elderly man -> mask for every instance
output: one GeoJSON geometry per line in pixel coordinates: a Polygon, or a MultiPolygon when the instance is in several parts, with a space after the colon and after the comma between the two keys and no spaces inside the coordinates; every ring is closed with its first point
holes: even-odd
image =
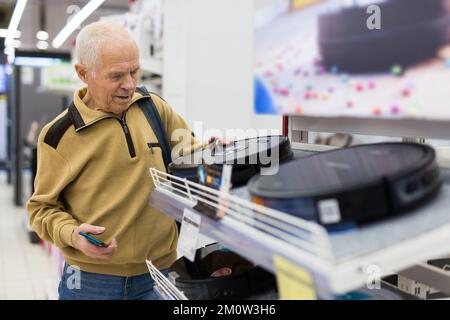
{"type": "MultiPolygon", "coordinates": [[[[160,269],[166,269],[175,261],[178,232],[176,222],[172,219],[147,205],[153,187],[148,168],[153,167],[164,171],[163,151],[156,135],[138,104],[145,99],[152,99],[168,137],[177,129],[185,129],[190,138],[182,139],[185,147],[193,147],[195,143],[184,120],[170,108],[168,104],[156,95],[143,95],[136,92],[139,68],[139,49],[127,31],[118,25],[102,22],[96,22],[82,29],[78,36],[76,46],[78,62],[75,67],[79,78],[86,84],[86,88],[77,91],[69,108],[42,129],[38,144],[38,169],[35,181],[35,191],[27,204],[31,225],[41,238],[54,244],[62,250],[66,262],[59,288],[60,299],[151,299],[153,294],[153,284],[144,260],[149,259],[160,269]],[[104,248],[90,243],[80,232],[91,235],[107,244],[104,248]]],[[[177,142],[169,142],[173,148],[177,142]]]]}

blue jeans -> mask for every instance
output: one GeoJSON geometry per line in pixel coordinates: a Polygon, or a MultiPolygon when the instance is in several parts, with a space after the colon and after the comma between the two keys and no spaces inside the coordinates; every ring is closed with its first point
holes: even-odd
{"type": "MultiPolygon", "coordinates": [[[[65,264],[58,290],[60,300],[153,300],[157,298],[153,290],[154,282],[149,273],[129,277],[108,275],[86,272],[73,268],[69,265],[65,264]]],[[[166,277],[169,270],[160,270],[166,277]]]]}

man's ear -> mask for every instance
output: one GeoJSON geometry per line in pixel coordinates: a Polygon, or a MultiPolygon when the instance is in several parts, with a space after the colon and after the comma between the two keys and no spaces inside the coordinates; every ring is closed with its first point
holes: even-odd
{"type": "Polygon", "coordinates": [[[86,67],[82,64],[77,64],[79,63],[75,64],[75,69],[77,74],[81,81],[87,84],[87,71],[86,67]]]}

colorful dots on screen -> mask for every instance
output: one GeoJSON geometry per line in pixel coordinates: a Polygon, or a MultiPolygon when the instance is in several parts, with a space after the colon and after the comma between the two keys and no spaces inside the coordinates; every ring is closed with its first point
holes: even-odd
{"type": "Polygon", "coordinates": [[[407,97],[411,96],[412,92],[410,88],[406,88],[402,90],[402,95],[403,97],[407,97]]]}
{"type": "Polygon", "coordinates": [[[373,115],[378,116],[382,115],[382,111],[380,107],[374,107],[372,111],[372,113],[373,115]]]}
{"type": "Polygon", "coordinates": [[[316,75],[320,75],[324,74],[326,70],[325,69],[324,67],[320,66],[318,67],[317,67],[316,71],[316,75]]]}
{"type": "Polygon", "coordinates": [[[364,90],[364,85],[362,83],[359,83],[355,84],[355,87],[356,91],[361,92],[364,90]]]}
{"type": "Polygon", "coordinates": [[[337,66],[333,66],[330,68],[330,72],[334,74],[337,74],[339,72],[339,68],[337,66]]]}
{"type": "Polygon", "coordinates": [[[349,81],[350,78],[349,75],[344,73],[343,75],[342,73],[341,77],[340,75],[341,81],[345,83],[349,81]]]}
{"type": "Polygon", "coordinates": [[[400,107],[397,105],[395,104],[391,106],[390,110],[391,114],[396,115],[400,113],[400,107]]]}
{"type": "Polygon", "coordinates": [[[354,107],[354,102],[352,101],[347,101],[346,106],[346,107],[350,109],[354,107]]]}
{"type": "Polygon", "coordinates": [[[390,73],[396,76],[399,76],[403,74],[403,68],[399,65],[394,65],[395,66],[392,66],[390,71],[392,72],[390,73]]]}
{"type": "Polygon", "coordinates": [[[281,96],[289,96],[290,94],[290,93],[289,89],[285,88],[276,88],[275,91],[275,93],[281,96]]]}

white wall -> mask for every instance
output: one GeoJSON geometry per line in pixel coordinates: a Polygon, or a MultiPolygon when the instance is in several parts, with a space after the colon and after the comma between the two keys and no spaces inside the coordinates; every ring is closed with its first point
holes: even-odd
{"type": "Polygon", "coordinates": [[[254,9],[252,0],[166,0],[165,7],[163,94],[165,98],[188,122],[192,128],[195,121],[203,121],[203,129],[216,128],[222,130],[239,128],[244,129],[281,129],[281,116],[256,116],[253,111],[253,29],[254,9]]]}

